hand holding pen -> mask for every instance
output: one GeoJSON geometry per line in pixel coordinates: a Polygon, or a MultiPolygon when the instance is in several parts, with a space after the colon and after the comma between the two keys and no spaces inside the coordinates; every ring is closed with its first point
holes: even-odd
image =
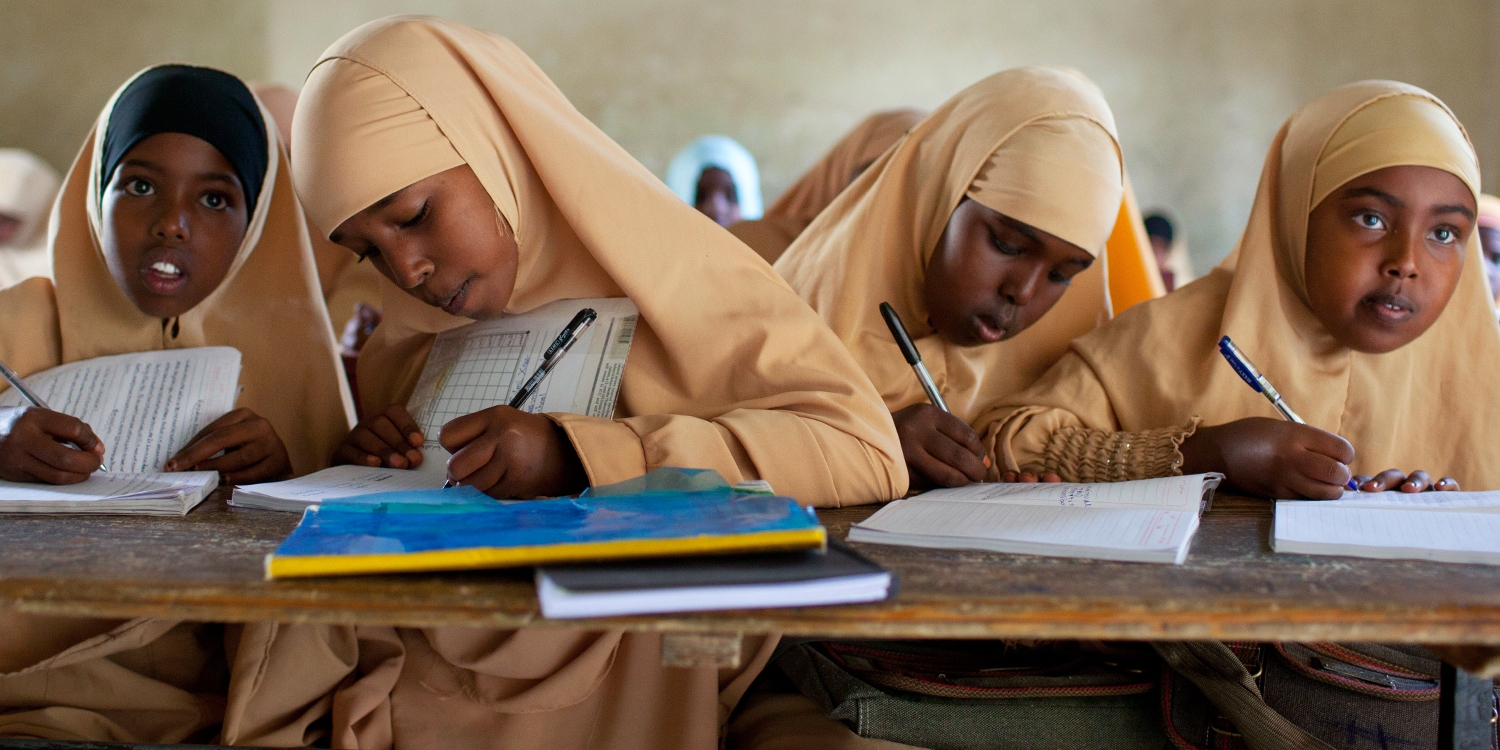
{"type": "Polygon", "coordinates": [[[912,367],[930,402],[913,404],[892,413],[905,458],[912,475],[914,484],[925,482],[948,487],[961,486],[985,480],[990,463],[978,436],[968,424],[951,414],[937,386],[894,308],[888,303],[881,303],[880,311],[907,363],[912,367]]]}
{"type": "Polygon", "coordinates": [[[109,471],[102,461],[104,446],[87,424],[74,417],[51,410],[43,400],[27,387],[20,377],[4,363],[0,361],[0,376],[35,409],[0,409],[0,478],[11,481],[72,484],[84,481],[96,470],[109,471]]]}
{"type": "Polygon", "coordinates": [[[597,317],[595,310],[585,309],[577,314],[545,352],[540,365],[505,406],[492,407],[451,421],[442,428],[439,443],[453,455],[448,462],[448,488],[461,482],[497,497],[522,498],[571,494],[587,486],[587,479],[571,441],[560,426],[547,416],[519,411],[597,317]]]}
{"type": "Polygon", "coordinates": [[[1348,465],[1356,458],[1353,447],[1340,436],[1308,425],[1283,399],[1280,393],[1227,336],[1220,339],[1218,349],[1239,376],[1254,390],[1263,395],[1282,418],[1278,420],[1259,417],[1240,419],[1225,424],[1201,427],[1181,444],[1185,473],[1216,471],[1224,473],[1230,482],[1249,494],[1273,498],[1337,499],[1346,490],[1359,488],[1351,478],[1348,465]]]}

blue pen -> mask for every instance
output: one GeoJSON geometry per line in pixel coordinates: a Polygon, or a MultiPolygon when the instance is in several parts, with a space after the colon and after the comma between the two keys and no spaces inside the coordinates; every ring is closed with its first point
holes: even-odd
{"type": "MultiPolygon", "coordinates": [[[[1266,397],[1272,405],[1285,419],[1298,424],[1307,424],[1304,420],[1285,404],[1280,394],[1238,348],[1228,336],[1222,336],[1217,345],[1221,353],[1241,378],[1252,388],[1266,397]]],[[[1359,491],[1358,485],[1352,478],[1344,485],[1350,490],[1359,491]]]]}

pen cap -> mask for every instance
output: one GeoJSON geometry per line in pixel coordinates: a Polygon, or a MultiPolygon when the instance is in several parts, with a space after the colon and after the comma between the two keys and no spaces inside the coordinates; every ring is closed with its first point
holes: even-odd
{"type": "Polygon", "coordinates": [[[573,339],[578,333],[580,328],[586,323],[590,323],[597,318],[597,312],[592,308],[584,308],[577,313],[565,327],[562,333],[549,347],[544,354],[543,360],[550,359],[562,347],[573,339]]]}
{"type": "Polygon", "coordinates": [[[896,342],[908,364],[914,366],[921,362],[921,358],[905,329],[900,317],[893,307],[887,302],[881,302],[880,307],[881,313],[896,342]]]}

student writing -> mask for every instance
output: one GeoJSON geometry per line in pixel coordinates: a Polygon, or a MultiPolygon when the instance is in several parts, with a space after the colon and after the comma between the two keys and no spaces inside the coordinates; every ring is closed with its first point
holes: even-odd
{"type": "Polygon", "coordinates": [[[1488,388],[1500,359],[1500,345],[1474,229],[1479,172],[1473,150],[1461,126],[1443,104],[1423,90],[1395,82],[1371,81],[1341,87],[1305,106],[1285,122],[1268,154],[1249,223],[1234,253],[1207,276],[1162,299],[1132,309],[1106,327],[1080,339],[1042,380],[987,416],[986,445],[996,460],[993,476],[1024,470],[1055,472],[1068,481],[1111,481],[1198,471],[1222,471],[1242,492],[1271,497],[1337,498],[1353,474],[1363,489],[1422,490],[1434,485],[1428,473],[1392,467],[1435,470],[1442,488],[1500,488],[1500,470],[1488,453],[1500,407],[1488,388]],[[1215,341],[1228,334],[1308,423],[1304,426],[1285,421],[1218,356],[1215,341]]]}
{"type": "MultiPolygon", "coordinates": [[[[242,353],[240,409],[214,422],[165,467],[220,470],[226,482],[253,481],[320,469],[350,425],[350,407],[317,281],[304,221],[274,127],[267,127],[264,110],[241,81],[219,70],[173,65],[148,69],[128,81],[106,105],[65,180],[54,218],[51,247],[55,280],[35,278],[0,292],[0,356],[24,374],[82,359],[131,352],[214,345],[237,347],[242,353]]],[[[213,740],[224,712],[224,644],[238,644],[240,628],[148,618],[125,621],[32,616],[0,611],[0,734],[151,743],[213,740]]],[[[99,466],[99,447],[88,426],[69,416],[36,409],[8,409],[0,420],[0,473],[9,478],[74,483],[99,466]],[[87,449],[68,449],[58,439],[74,440],[87,449]]]]}
{"type": "MultiPolygon", "coordinates": [[[[893,427],[873,388],[838,341],[762,261],[669,190],[579,113],[523,52],[499,36],[436,19],[400,17],[367,24],[333,45],[311,72],[294,120],[293,168],[313,222],[387,277],[383,321],[360,357],[359,381],[369,417],[339,451],[344,460],[402,461],[415,427],[400,407],[414,386],[435,333],[478,318],[525,311],[558,299],[628,296],[642,315],[622,378],[616,420],[565,414],[526,414],[503,405],[460,418],[442,429],[450,477],[502,497],[553,495],[630,478],[662,465],[713,468],[732,482],[757,477],[811,505],[874,502],[903,492],[905,480],[893,427]]],[[[334,742],[349,746],[463,746],[480,737],[495,747],[717,747],[721,719],[768,657],[776,638],[751,638],[742,670],[664,669],[656,635],[547,628],[517,630],[450,628],[327,628],[321,636],[282,639],[265,652],[266,670],[284,676],[261,687],[267,705],[285,707],[294,693],[315,708],[331,691],[334,742]]],[[[290,715],[267,708],[262,719],[290,715]]]]}
{"type": "Polygon", "coordinates": [[[985,407],[1035,381],[1066,349],[1068,341],[1108,319],[1103,263],[1095,261],[1114,225],[1122,200],[1122,168],[1111,112],[1096,88],[1076,75],[1045,68],[1019,68],[990,76],[948,100],[870,167],[813,221],[774,266],[833,329],[872,379],[894,417],[913,481],[953,486],[984,479],[986,470],[979,437],[969,425],[985,407]],[[895,344],[878,308],[889,301],[903,320],[952,413],[933,407],[895,344]]]}

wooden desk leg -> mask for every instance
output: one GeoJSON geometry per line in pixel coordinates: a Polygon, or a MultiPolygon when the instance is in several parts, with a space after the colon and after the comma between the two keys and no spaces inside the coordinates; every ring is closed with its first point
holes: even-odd
{"type": "Polygon", "coordinates": [[[741,663],[741,633],[664,633],[661,640],[661,660],[664,667],[689,667],[738,668],[741,663]]]}
{"type": "Polygon", "coordinates": [[[1445,662],[1442,666],[1441,683],[1439,737],[1439,750],[1489,750],[1495,715],[1495,698],[1492,680],[1477,677],[1445,662]]]}

